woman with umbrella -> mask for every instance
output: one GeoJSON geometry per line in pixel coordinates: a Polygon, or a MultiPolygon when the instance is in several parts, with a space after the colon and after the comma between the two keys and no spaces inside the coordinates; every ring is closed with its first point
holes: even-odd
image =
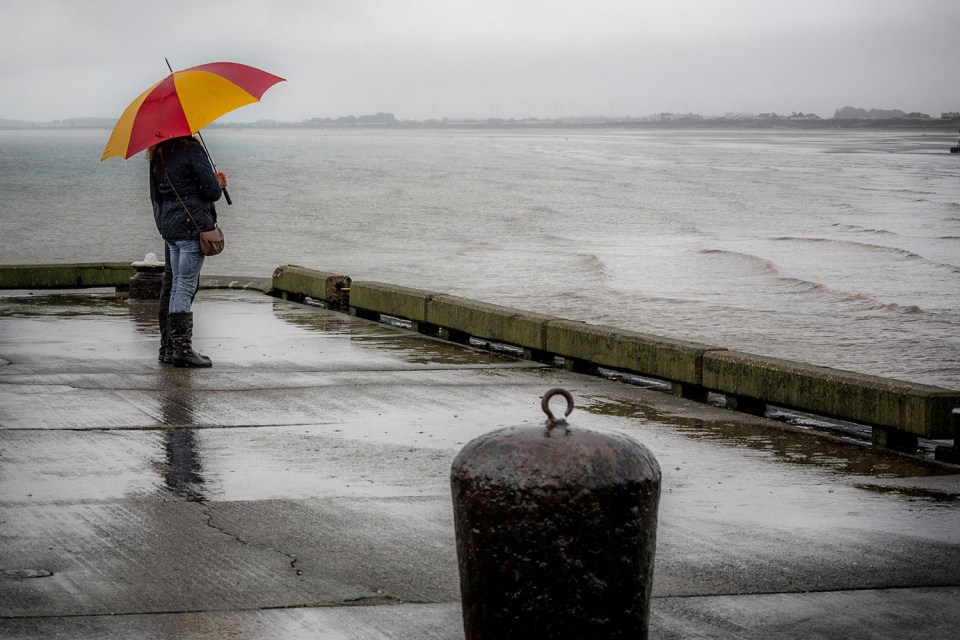
{"type": "Polygon", "coordinates": [[[197,289],[204,256],[200,248],[199,233],[214,228],[217,218],[214,204],[222,195],[230,205],[225,175],[217,171],[199,134],[199,130],[220,116],[244,105],[259,101],[265,90],[284,79],[250,66],[229,62],[214,62],[171,73],[139,95],[124,111],[113,130],[101,158],[120,157],[127,159],[147,148],[150,161],[150,193],[156,225],[166,244],[166,267],[158,317],[161,335],[160,361],[187,367],[210,367],[212,362],[192,349],[193,316],[192,301],[197,289]]]}
{"type": "Polygon", "coordinates": [[[199,232],[216,227],[217,217],[215,202],[220,199],[227,184],[224,172],[215,172],[201,143],[192,136],[180,136],[148,148],[150,193],[156,225],[167,246],[169,266],[172,274],[169,307],[166,319],[169,347],[172,351],[172,364],[181,367],[212,367],[211,360],[192,350],[193,322],[192,303],[198,287],[204,256],[200,249],[199,232]]]}

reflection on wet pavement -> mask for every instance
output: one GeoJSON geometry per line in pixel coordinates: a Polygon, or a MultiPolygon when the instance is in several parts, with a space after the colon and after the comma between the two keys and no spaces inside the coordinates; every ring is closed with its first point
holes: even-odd
{"type": "Polygon", "coordinates": [[[172,390],[160,395],[161,410],[163,423],[172,427],[164,430],[164,440],[166,451],[166,467],[164,476],[167,487],[175,493],[192,501],[203,501],[201,490],[204,482],[196,430],[189,427],[195,423],[192,405],[192,391],[172,390]]]}
{"type": "Polygon", "coordinates": [[[167,453],[167,469],[165,477],[167,487],[175,493],[192,501],[203,502],[203,496],[200,490],[204,482],[202,471],[202,466],[198,451],[195,430],[186,428],[168,429],[164,437],[167,453]]]}

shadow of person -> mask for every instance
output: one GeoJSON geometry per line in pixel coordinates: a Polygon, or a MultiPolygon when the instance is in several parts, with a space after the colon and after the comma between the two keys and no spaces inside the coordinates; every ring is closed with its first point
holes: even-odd
{"type": "Polygon", "coordinates": [[[160,334],[160,328],[158,324],[158,310],[160,306],[160,300],[140,300],[128,299],[126,302],[129,315],[137,332],[146,336],[159,338],[160,334]]]}

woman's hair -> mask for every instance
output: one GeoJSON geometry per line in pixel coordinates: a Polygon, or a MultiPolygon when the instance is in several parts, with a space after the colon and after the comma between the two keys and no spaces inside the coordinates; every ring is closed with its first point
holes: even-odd
{"type": "Polygon", "coordinates": [[[162,145],[166,149],[171,149],[176,146],[184,146],[188,140],[194,139],[192,135],[188,136],[182,136],[162,141],[147,148],[146,157],[148,161],[152,159],[158,148],[162,145]]]}

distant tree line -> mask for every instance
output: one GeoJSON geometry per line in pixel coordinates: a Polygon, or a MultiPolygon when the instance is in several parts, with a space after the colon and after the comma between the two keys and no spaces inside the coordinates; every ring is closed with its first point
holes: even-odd
{"type": "Polygon", "coordinates": [[[870,110],[848,106],[835,110],[834,119],[865,119],[876,120],[899,119],[926,119],[931,117],[930,115],[918,112],[906,113],[898,109],[868,109],[870,110]]]}
{"type": "Polygon", "coordinates": [[[392,113],[380,112],[376,114],[356,116],[342,116],[335,118],[312,118],[302,123],[308,126],[340,126],[363,125],[391,125],[400,123],[392,113]]]}

